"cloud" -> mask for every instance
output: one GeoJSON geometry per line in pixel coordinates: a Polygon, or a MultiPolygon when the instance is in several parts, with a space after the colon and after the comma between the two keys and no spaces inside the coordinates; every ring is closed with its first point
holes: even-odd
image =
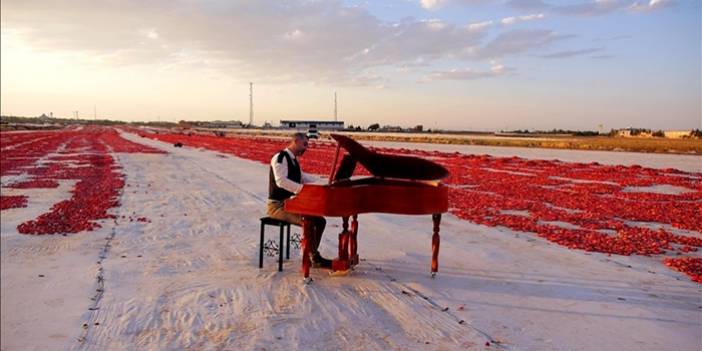
{"type": "Polygon", "coordinates": [[[449,0],[421,0],[420,3],[423,8],[428,9],[434,9],[442,6],[449,2],[447,1],[449,0]]]}
{"type": "Polygon", "coordinates": [[[480,22],[468,24],[466,27],[469,31],[481,31],[490,27],[494,24],[492,20],[491,20],[480,22]]]}
{"type": "Polygon", "coordinates": [[[431,20],[427,21],[407,21],[395,24],[380,38],[353,58],[353,63],[368,66],[373,66],[412,62],[426,62],[440,58],[457,56],[465,48],[478,45],[484,36],[486,27],[480,28],[471,28],[455,26],[439,20],[431,20]]]}
{"type": "Polygon", "coordinates": [[[513,71],[515,70],[495,62],[494,61],[492,67],[488,70],[484,70],[480,71],[469,68],[461,69],[454,69],[447,71],[435,71],[425,76],[423,80],[425,81],[444,80],[473,80],[485,78],[491,78],[501,76],[513,71]]]}
{"type": "Polygon", "coordinates": [[[538,20],[545,18],[544,14],[538,13],[540,14],[534,14],[519,16],[509,17],[503,18],[500,22],[504,25],[512,25],[520,22],[524,22],[538,20]]]}
{"type": "Polygon", "coordinates": [[[634,2],[630,0],[591,0],[575,4],[552,7],[553,11],[559,13],[567,15],[586,16],[595,16],[602,15],[621,10],[630,10],[636,12],[650,11],[665,8],[674,4],[674,0],[651,0],[647,3],[642,3],[638,1],[634,2]]]}
{"type": "Polygon", "coordinates": [[[632,11],[639,12],[644,12],[651,11],[668,7],[672,6],[676,3],[672,0],[651,0],[647,2],[640,2],[638,1],[634,3],[629,7],[632,11]]]}
{"type": "Polygon", "coordinates": [[[98,58],[105,65],[138,65],[153,64],[173,70],[197,67],[222,75],[247,80],[335,82],[345,81],[363,84],[380,80],[367,73],[374,68],[385,65],[395,66],[457,56],[468,47],[480,46],[489,25],[461,26],[438,20],[407,19],[397,22],[384,22],[361,7],[347,7],[340,1],[279,1],[275,0],[204,2],[156,0],[148,1],[95,2],[91,0],[60,0],[48,2],[33,0],[8,0],[1,2],[2,30],[17,32],[22,40],[37,50],[82,52],[98,58]]]}
{"type": "Polygon", "coordinates": [[[571,58],[569,57],[581,56],[594,53],[599,52],[604,50],[604,48],[585,48],[587,49],[571,50],[561,51],[543,55],[540,55],[540,57],[550,59],[571,58]]]}
{"type": "MultiPolygon", "coordinates": [[[[548,11],[564,15],[581,16],[596,16],[608,14],[617,11],[647,12],[672,6],[677,2],[674,0],[641,0],[637,1],[631,0],[583,0],[571,1],[567,4],[561,4],[565,1],[559,1],[551,0],[547,1],[541,0],[507,0],[504,5],[511,8],[519,10],[532,10],[548,11]]],[[[461,4],[467,4],[471,3],[470,1],[450,0],[435,0],[430,2],[436,3],[434,7],[446,6],[450,3],[461,4]]]]}
{"type": "Polygon", "coordinates": [[[564,35],[551,30],[541,30],[513,30],[502,33],[483,46],[479,47],[471,47],[463,52],[463,56],[485,59],[491,59],[498,58],[510,55],[522,54],[540,48],[546,47],[555,42],[575,37],[572,35],[564,35]]]}
{"type": "Polygon", "coordinates": [[[596,0],[592,1],[588,1],[575,4],[558,6],[554,6],[553,9],[555,12],[567,15],[586,16],[596,16],[605,14],[628,7],[631,3],[627,0],[596,0]]]}
{"type": "Polygon", "coordinates": [[[144,32],[144,35],[150,39],[158,39],[159,37],[158,33],[154,30],[152,29],[144,32]]]}
{"type": "Polygon", "coordinates": [[[371,73],[367,73],[352,77],[350,80],[338,83],[339,86],[367,86],[374,87],[378,89],[384,89],[388,83],[388,79],[380,75],[375,74],[371,73]]]}
{"type": "Polygon", "coordinates": [[[469,5],[494,2],[496,0],[420,0],[419,2],[422,7],[428,10],[433,10],[449,5],[469,5]]]}
{"type": "MultiPolygon", "coordinates": [[[[398,72],[409,67],[429,67],[438,60],[492,60],[532,52],[549,46],[555,42],[574,37],[546,29],[532,30],[513,29],[496,33],[491,39],[488,32],[504,21],[488,21],[459,25],[437,19],[423,20],[408,18],[395,22],[382,21],[362,7],[347,7],[340,1],[288,1],[266,0],[235,2],[147,1],[96,2],[89,0],[59,0],[48,2],[33,0],[7,0],[1,2],[2,31],[18,33],[20,39],[36,50],[86,54],[92,61],[108,66],[147,65],[163,71],[190,71],[231,79],[269,83],[308,82],[322,84],[375,86],[388,84],[388,79],[375,72],[398,72]]],[[[505,22],[512,24],[542,19],[545,15],[537,13],[515,17],[505,22]]],[[[467,76],[475,73],[462,72],[467,76]]]]}
{"type": "Polygon", "coordinates": [[[592,40],[596,42],[601,41],[618,41],[620,40],[629,39],[633,37],[630,35],[622,34],[620,35],[616,35],[605,37],[597,37],[592,40]]]}
{"type": "Polygon", "coordinates": [[[551,6],[547,4],[541,0],[511,0],[504,3],[508,6],[520,10],[536,10],[545,9],[551,6]]]}

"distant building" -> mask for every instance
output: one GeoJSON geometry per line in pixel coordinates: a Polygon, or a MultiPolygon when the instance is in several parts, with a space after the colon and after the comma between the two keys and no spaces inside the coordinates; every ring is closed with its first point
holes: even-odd
{"type": "Polygon", "coordinates": [[[344,121],[330,121],[308,120],[280,120],[280,127],[287,129],[313,129],[315,128],[321,130],[337,130],[344,129],[344,121]]]}
{"type": "Polygon", "coordinates": [[[240,121],[236,120],[228,121],[224,121],[216,120],[214,121],[200,121],[186,122],[193,126],[204,128],[242,128],[244,124],[240,121]]]}
{"type": "Polygon", "coordinates": [[[651,131],[647,129],[631,128],[627,128],[625,129],[621,129],[617,130],[616,136],[625,137],[650,138],[652,135],[651,131]]]}
{"type": "Polygon", "coordinates": [[[402,132],[403,130],[403,128],[399,126],[394,126],[386,125],[382,127],[381,126],[380,131],[387,132],[402,132]]]}
{"type": "Polygon", "coordinates": [[[617,130],[616,135],[622,137],[640,138],[663,137],[672,139],[676,139],[687,138],[692,137],[693,132],[688,130],[684,131],[678,130],[661,131],[653,132],[647,129],[631,128],[617,130]]]}
{"type": "Polygon", "coordinates": [[[182,120],[178,122],[178,127],[185,129],[189,129],[192,128],[192,124],[189,122],[182,120]]]}
{"type": "Polygon", "coordinates": [[[616,136],[623,137],[627,137],[631,136],[631,131],[628,129],[618,129],[620,130],[616,130],[616,136]]]}
{"type": "Polygon", "coordinates": [[[692,133],[688,130],[689,131],[663,131],[665,138],[677,139],[690,137],[692,133]]]}

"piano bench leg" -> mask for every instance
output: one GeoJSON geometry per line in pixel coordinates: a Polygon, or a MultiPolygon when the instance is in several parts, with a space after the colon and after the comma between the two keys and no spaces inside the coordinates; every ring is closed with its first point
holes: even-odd
{"type": "Polygon", "coordinates": [[[264,224],[262,221],[260,231],[260,236],[259,255],[259,268],[263,268],[263,262],[264,242],[264,224]]]}
{"type": "Polygon", "coordinates": [[[266,225],[277,226],[279,227],[279,241],[277,249],[278,257],[278,271],[283,271],[283,266],[284,250],[287,250],[287,254],[289,258],[290,242],[290,224],[282,222],[276,224],[266,223],[265,218],[261,220],[259,248],[259,268],[263,268],[264,252],[274,257],[276,248],[273,240],[269,240],[271,245],[268,247],[265,242],[265,229],[266,225]],[[284,238],[284,232],[286,228],[288,229],[287,247],[286,249],[284,238]]]}
{"type": "Polygon", "coordinates": [[[280,225],[279,242],[279,248],[278,271],[283,271],[283,262],[284,248],[284,244],[285,244],[283,240],[284,238],[284,225],[280,225]]]}
{"type": "Polygon", "coordinates": [[[290,258],[290,224],[287,224],[287,240],[286,255],[286,259],[289,260],[290,258]]]}

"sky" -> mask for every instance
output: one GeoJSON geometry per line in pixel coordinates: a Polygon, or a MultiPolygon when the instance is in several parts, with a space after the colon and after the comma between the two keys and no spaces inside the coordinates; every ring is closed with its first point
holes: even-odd
{"type": "Polygon", "coordinates": [[[254,124],[277,123],[282,119],[334,119],[334,92],[338,94],[338,118],[351,125],[379,124],[460,130],[563,129],[591,130],[633,127],[657,129],[701,129],[701,6],[699,0],[440,0],[314,1],[310,0],[194,1],[3,0],[0,4],[1,39],[0,108],[3,115],[36,116],[44,113],[62,117],[105,118],[129,121],[236,120],[249,121],[249,81],[254,83],[254,124]]]}

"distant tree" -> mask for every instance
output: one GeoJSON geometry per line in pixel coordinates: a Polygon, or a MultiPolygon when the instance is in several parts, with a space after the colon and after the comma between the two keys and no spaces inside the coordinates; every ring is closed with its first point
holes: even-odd
{"type": "Polygon", "coordinates": [[[357,126],[355,130],[358,131],[362,131],[362,128],[359,126],[357,126]]]}
{"type": "Polygon", "coordinates": [[[702,138],[702,130],[699,129],[695,129],[690,132],[690,136],[694,138],[702,138]]]}
{"type": "Polygon", "coordinates": [[[418,132],[422,132],[423,130],[423,125],[416,125],[414,129],[414,130],[418,132]]]}
{"type": "Polygon", "coordinates": [[[379,129],[380,127],[381,126],[377,123],[373,123],[375,124],[371,124],[368,128],[369,131],[374,131],[379,129]]]}
{"type": "Polygon", "coordinates": [[[599,132],[595,131],[577,131],[573,133],[576,136],[598,136],[599,134],[599,132]]]}
{"type": "Polygon", "coordinates": [[[665,137],[665,133],[661,130],[659,130],[657,131],[652,133],[652,136],[655,137],[665,137]]]}
{"type": "Polygon", "coordinates": [[[643,134],[650,134],[651,132],[651,130],[649,129],[637,128],[632,128],[631,131],[630,135],[635,136],[637,136],[643,134]]]}

